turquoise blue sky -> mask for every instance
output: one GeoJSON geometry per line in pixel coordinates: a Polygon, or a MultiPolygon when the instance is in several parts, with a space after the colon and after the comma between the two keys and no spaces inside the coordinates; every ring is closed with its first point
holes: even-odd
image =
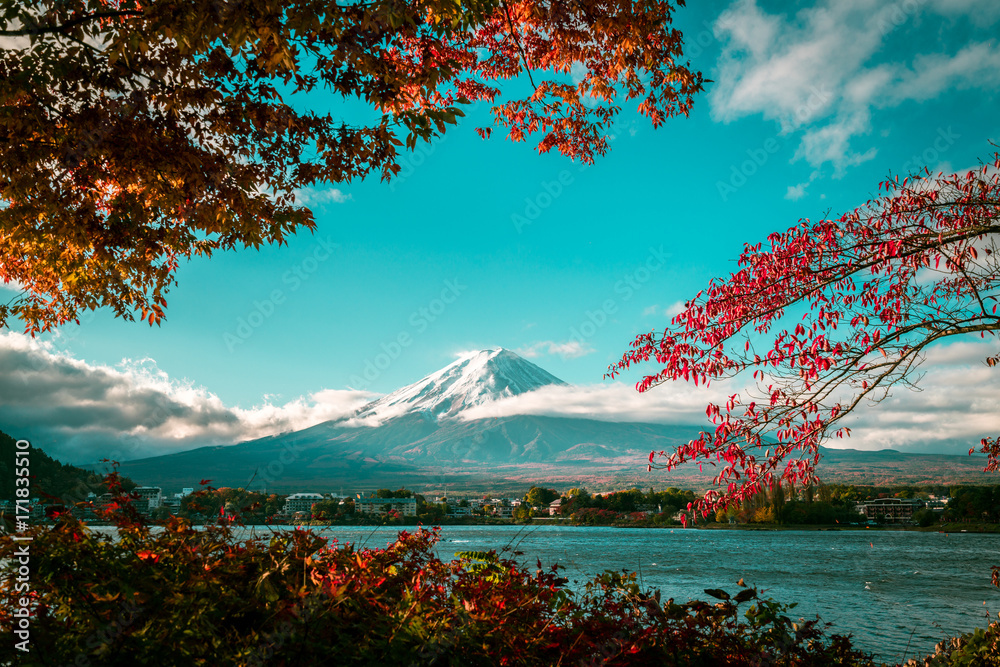
{"type": "MultiPolygon", "coordinates": [[[[1000,137],[996,111],[1000,86],[1000,46],[996,39],[1000,5],[990,0],[907,0],[902,2],[696,3],[676,15],[693,64],[712,80],[689,117],[670,120],[657,131],[628,107],[614,128],[610,153],[588,168],[555,154],[538,156],[531,143],[512,144],[498,130],[490,141],[481,141],[472,128],[489,122],[486,106],[476,108],[443,138],[406,156],[396,181],[338,184],[302,193],[319,221],[316,233],[297,236],[287,246],[229,253],[184,264],[168,300],[167,319],[161,328],[115,320],[107,312],[44,339],[46,348],[7,336],[7,349],[33,350],[91,373],[112,372],[166,392],[175,400],[206,401],[219,410],[278,413],[292,401],[305,413],[325,396],[332,401],[362,396],[341,390],[387,393],[450,362],[459,351],[501,346],[520,352],[562,379],[578,385],[600,384],[607,365],[619,358],[635,335],[667,324],[671,307],[695,294],[710,278],[730,272],[744,242],[757,242],[803,218],[837,214],[866,201],[890,172],[966,169],[993,153],[989,141],[1000,137]]],[[[39,420],[59,420],[30,402],[0,417],[0,424],[45,434],[39,420]]],[[[239,433],[191,428],[189,437],[237,438],[239,433]]],[[[309,102],[322,110],[334,102],[317,94],[309,102]]],[[[892,445],[888,436],[868,444],[892,445]]]]}

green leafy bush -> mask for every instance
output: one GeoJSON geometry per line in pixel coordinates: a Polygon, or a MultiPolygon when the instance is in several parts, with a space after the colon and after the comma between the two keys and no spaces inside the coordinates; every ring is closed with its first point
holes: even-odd
{"type": "Polygon", "coordinates": [[[944,640],[937,645],[933,654],[923,659],[912,659],[906,662],[906,667],[1000,667],[1000,623],[993,622],[986,629],[978,628],[972,632],[944,640]]]}

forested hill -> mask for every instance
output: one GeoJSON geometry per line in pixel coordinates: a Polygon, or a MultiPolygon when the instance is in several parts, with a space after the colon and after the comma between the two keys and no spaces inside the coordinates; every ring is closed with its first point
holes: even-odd
{"type": "MultiPolygon", "coordinates": [[[[101,475],[70,465],[61,463],[49,456],[39,448],[31,447],[30,454],[31,497],[38,497],[44,502],[54,502],[56,497],[68,503],[79,502],[85,499],[88,492],[102,493],[107,490],[103,485],[101,475]]],[[[0,500],[13,500],[15,489],[14,463],[15,459],[16,439],[0,431],[0,500]]],[[[132,481],[124,480],[127,489],[133,486],[132,481]]]]}

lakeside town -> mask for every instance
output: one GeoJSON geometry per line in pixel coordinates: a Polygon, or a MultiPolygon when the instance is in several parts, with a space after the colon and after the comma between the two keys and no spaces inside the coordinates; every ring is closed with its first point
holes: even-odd
{"type": "MultiPolygon", "coordinates": [[[[32,486],[15,491],[13,479],[0,479],[0,514],[7,524],[15,519],[33,524],[52,524],[65,512],[92,525],[113,524],[112,513],[126,502],[148,522],[161,523],[178,516],[195,525],[218,523],[257,525],[431,525],[547,522],[588,526],[661,527],[679,526],[764,528],[789,527],[937,527],[961,523],[959,529],[1000,531],[1000,487],[953,484],[923,485],[862,485],[842,483],[776,486],[763,490],[741,503],[707,517],[693,516],[690,509],[700,492],[672,487],[659,490],[635,487],[591,492],[580,486],[562,490],[539,485],[527,487],[523,495],[467,492],[463,493],[405,489],[293,489],[286,494],[233,487],[214,488],[204,479],[178,489],[141,484],[116,472],[109,477],[57,461],[39,449],[32,449],[32,486]]],[[[0,449],[13,453],[14,439],[0,433],[0,449]]]]}
{"type": "MultiPolygon", "coordinates": [[[[585,489],[574,488],[564,492],[533,485],[522,497],[496,497],[481,495],[427,497],[407,489],[383,489],[353,493],[302,491],[290,494],[268,494],[237,488],[182,488],[180,492],[166,493],[159,486],[136,486],[128,482],[127,498],[143,518],[160,522],[179,515],[197,523],[216,522],[303,525],[350,523],[366,524],[475,523],[554,521],[585,525],[678,526],[691,520],[688,507],[696,493],[671,487],[662,491],[633,489],[591,494],[585,489]]],[[[793,490],[771,490],[743,505],[709,517],[709,523],[726,526],[776,524],[866,526],[930,526],[943,521],[994,523],[1000,520],[1000,487],[954,487],[949,496],[946,488],[903,487],[894,490],[846,485],[824,485],[793,490]]],[[[108,523],[108,513],[123,503],[120,494],[88,492],[80,502],[69,504],[30,497],[27,516],[31,523],[52,523],[63,511],[91,524],[108,523]]],[[[0,503],[0,514],[13,516],[16,503],[3,499],[0,503]]]]}
{"type": "MultiPolygon", "coordinates": [[[[579,486],[561,490],[540,485],[527,487],[522,495],[424,490],[376,488],[354,489],[291,488],[287,494],[230,487],[212,488],[205,478],[176,489],[144,484],[115,472],[111,477],[60,462],[37,448],[32,448],[31,488],[16,488],[13,476],[0,476],[0,524],[9,531],[14,520],[35,524],[53,524],[63,512],[92,525],[113,524],[110,514],[125,500],[146,520],[156,524],[178,516],[195,525],[222,523],[254,525],[431,525],[547,522],[583,526],[672,527],[683,525],[716,528],[861,527],[930,528],[955,524],[954,530],[1000,532],[1000,486],[957,484],[915,485],[871,485],[840,483],[773,486],[736,505],[707,517],[693,516],[690,509],[701,491],[670,487],[659,490],[634,487],[593,492],[579,486]]],[[[14,458],[15,440],[0,432],[0,472],[14,458]]]]}

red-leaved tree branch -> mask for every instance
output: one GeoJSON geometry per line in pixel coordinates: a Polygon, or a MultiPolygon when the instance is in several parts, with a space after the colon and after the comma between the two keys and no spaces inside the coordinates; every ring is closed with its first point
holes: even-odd
{"type": "MultiPolygon", "coordinates": [[[[716,426],[673,452],[651,452],[650,465],[672,469],[686,462],[707,462],[718,467],[713,489],[695,504],[702,515],[738,503],[780,482],[815,484],[821,441],[850,434],[842,422],[859,404],[882,400],[891,387],[916,382],[916,371],[930,346],[952,336],[993,335],[1000,327],[997,311],[1000,276],[996,247],[1000,228],[1000,152],[983,168],[962,174],[888,180],[880,184],[878,196],[838,219],[804,220],[787,231],[768,236],[769,248],[747,245],[739,260],[739,270],[725,279],[715,279],[675,316],[667,330],[640,335],[607,374],[613,377],[636,364],[656,364],[659,369],[646,375],[636,386],[641,393],[667,381],[683,380],[700,384],[740,376],[747,380],[748,388],[730,396],[724,405],[710,404],[705,412],[716,426]]],[[[987,470],[1000,470],[1000,437],[986,433],[979,449],[988,455],[987,470]]],[[[984,360],[991,366],[998,364],[998,355],[984,360]]]]}

